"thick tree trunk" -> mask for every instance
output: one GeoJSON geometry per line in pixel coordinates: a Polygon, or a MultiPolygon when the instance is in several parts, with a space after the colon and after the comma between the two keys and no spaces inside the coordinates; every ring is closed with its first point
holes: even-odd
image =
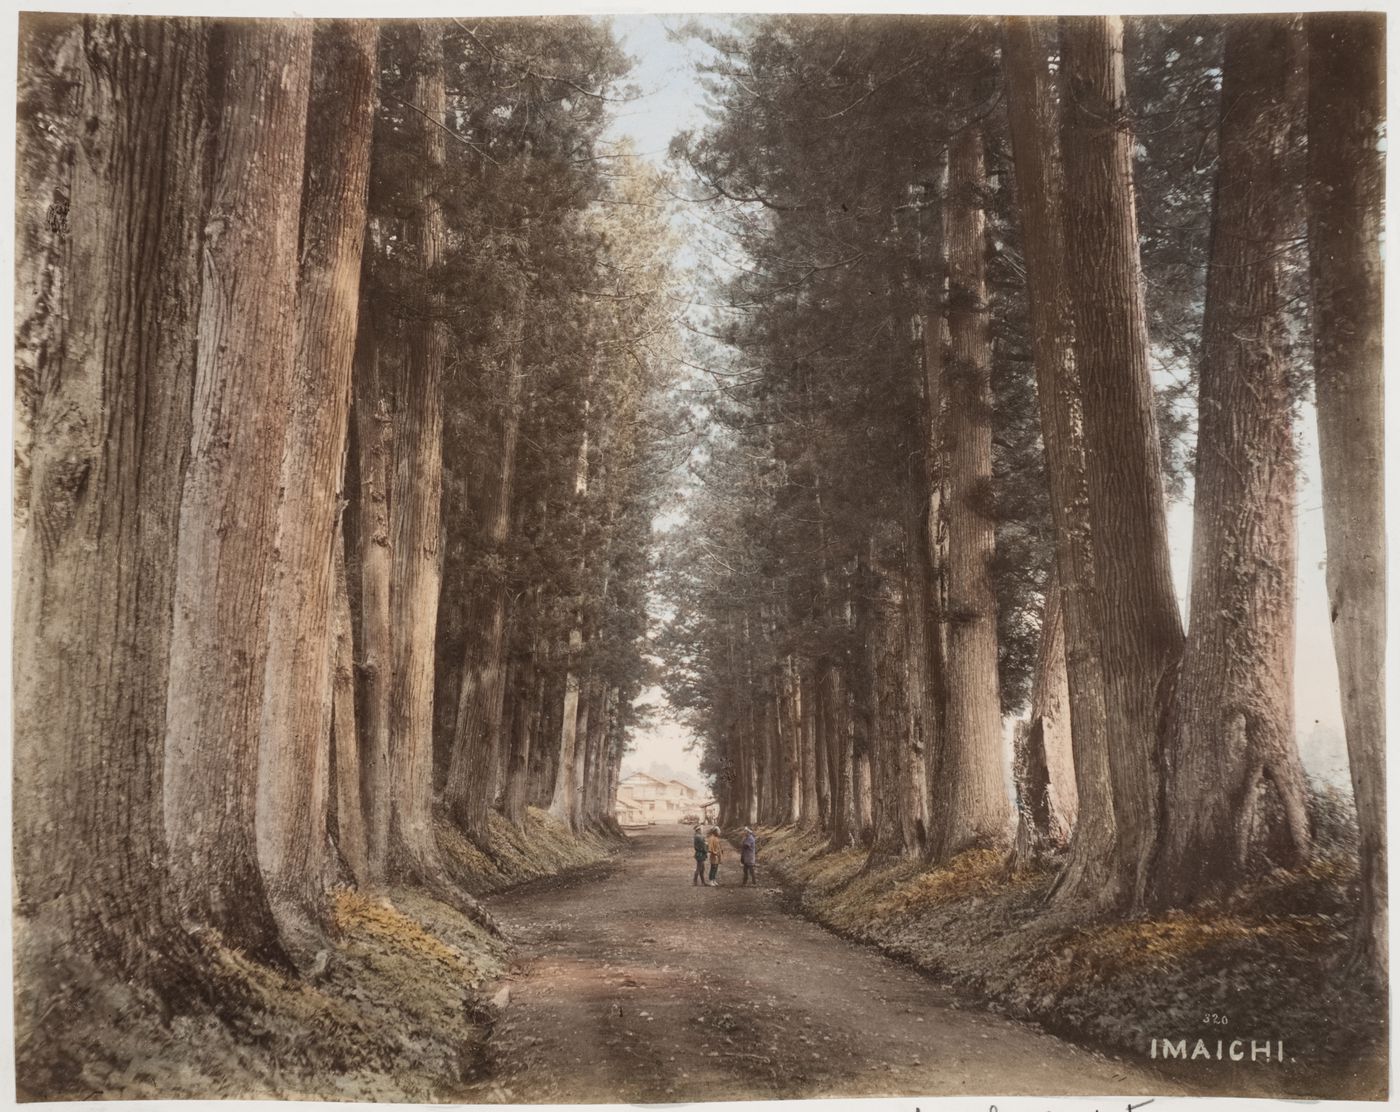
{"type": "Polygon", "coordinates": [[[1385,573],[1383,352],[1382,348],[1383,268],[1379,251],[1384,189],[1383,157],[1378,146],[1384,122],[1385,26],[1379,14],[1332,13],[1307,15],[1309,61],[1307,190],[1318,428],[1327,555],[1327,580],[1352,782],[1361,836],[1362,910],[1358,955],[1362,967],[1384,985],[1388,960],[1387,931],[1385,763],[1385,573]]]}
{"type": "Polygon", "coordinates": [[[855,763],[857,789],[856,800],[860,838],[871,842],[873,852],[886,856],[899,851],[898,791],[895,777],[894,738],[883,729],[882,710],[889,711],[889,700],[897,696],[891,684],[882,689],[881,679],[892,680],[892,669],[887,666],[882,670],[882,658],[888,657],[886,614],[891,602],[883,578],[876,571],[876,538],[873,531],[859,545],[851,591],[854,644],[851,689],[852,758],[855,763]],[[862,794],[860,789],[862,768],[874,781],[868,796],[862,794]],[[870,811],[861,814],[861,805],[868,798],[870,811]]]}
{"type": "Polygon", "coordinates": [[[824,663],[821,683],[820,710],[823,720],[823,730],[827,743],[827,766],[829,778],[831,810],[829,828],[832,847],[838,850],[847,848],[854,842],[856,818],[853,784],[852,735],[848,710],[848,688],[840,666],[829,660],[824,663]]]}
{"type": "Polygon", "coordinates": [[[801,696],[797,665],[793,657],[788,654],[782,664],[782,700],[784,731],[784,757],[786,764],[787,791],[786,806],[788,822],[796,824],[803,820],[806,801],[803,791],[803,756],[801,696]]]}
{"type": "Polygon", "coordinates": [[[392,645],[390,609],[391,558],[389,524],[389,491],[394,448],[394,429],[382,367],[383,357],[371,305],[365,304],[360,316],[353,375],[359,486],[357,502],[360,640],[359,645],[360,771],[366,830],[366,872],[360,881],[371,884],[383,881],[387,862],[390,797],[389,720],[392,645]]]}
{"type": "Polygon", "coordinates": [[[335,769],[333,784],[335,815],[335,840],[342,859],[355,882],[364,883],[367,875],[368,849],[361,781],[362,764],[356,714],[353,625],[345,560],[343,531],[338,529],[335,541],[334,595],[332,613],[332,651],[333,663],[331,751],[335,769]]]}
{"type": "Polygon", "coordinates": [[[436,885],[444,876],[433,830],[432,765],[434,650],[442,567],[441,528],[443,377],[449,339],[437,287],[446,247],[446,229],[438,192],[445,172],[445,91],[441,26],[431,20],[411,24],[404,37],[404,58],[412,73],[408,98],[418,111],[405,117],[422,164],[414,178],[416,191],[404,233],[407,258],[427,304],[426,318],[401,319],[397,324],[403,347],[395,364],[394,461],[389,509],[391,575],[390,596],[389,802],[388,865],[397,878],[436,885]]]}
{"type": "Polygon", "coordinates": [[[930,750],[937,740],[937,731],[933,675],[936,664],[930,640],[937,626],[932,622],[929,596],[931,560],[928,550],[927,522],[928,488],[921,476],[911,476],[910,485],[915,497],[906,497],[903,526],[904,557],[901,563],[904,604],[900,610],[906,674],[904,688],[908,728],[901,734],[899,757],[901,805],[908,821],[905,852],[924,852],[929,826],[929,778],[930,750]]]}
{"type": "Polygon", "coordinates": [[[1065,173],[1065,243],[1081,391],[1094,570],[1110,771],[1113,788],[1119,899],[1133,905],[1141,904],[1159,821],[1160,772],[1157,754],[1164,681],[1176,667],[1184,637],[1169,568],[1160,453],[1153,406],[1132,173],[1132,141],[1128,131],[1120,17],[1070,17],[1061,20],[1062,142],[1065,173]]]}
{"type": "Polygon", "coordinates": [[[1118,874],[1113,862],[1114,818],[1104,700],[1104,684],[1096,615],[1093,609],[1093,568],[1078,374],[1074,359],[1072,306],[1065,272],[1064,183],[1058,134],[1059,92],[1049,72],[1046,44],[1036,21],[1016,17],[1006,21],[1005,65],[1009,115],[1029,291],[1033,357],[1055,537],[1056,558],[1063,618],[1074,770],[1079,807],[1068,858],[1056,885],[1055,899],[1086,903],[1100,911],[1116,904],[1118,874]]]}
{"type": "Polygon", "coordinates": [[[559,749],[557,740],[562,730],[563,678],[544,673],[541,677],[534,718],[537,728],[534,735],[546,743],[533,746],[530,799],[533,805],[546,810],[551,806],[556,778],[559,749]]]}
{"type": "MultiPolygon", "coordinates": [[[[946,186],[943,199],[932,220],[921,214],[919,249],[925,260],[921,331],[924,381],[921,392],[922,454],[926,497],[921,508],[923,535],[918,550],[922,556],[923,606],[921,617],[925,627],[928,729],[924,747],[926,850],[932,846],[928,833],[932,823],[934,786],[937,782],[938,757],[947,723],[947,523],[945,518],[947,467],[944,432],[947,387],[945,369],[947,277],[946,252],[946,186]]],[[[946,182],[946,153],[934,172],[935,182],[946,182]]]]}
{"type": "MultiPolygon", "coordinates": [[[[577,729],[580,692],[580,678],[571,668],[566,674],[565,679],[553,793],[549,808],[551,815],[573,827],[576,823],[574,805],[577,795],[575,780],[575,757],[577,746],[577,729]]],[[[576,657],[582,650],[583,641],[582,630],[577,627],[570,632],[568,650],[570,658],[576,657]]]]}
{"type": "MultiPolygon", "coordinates": [[[[582,616],[570,632],[567,651],[569,664],[565,679],[562,720],[560,728],[553,793],[549,808],[550,813],[573,828],[577,827],[577,808],[578,786],[575,778],[580,677],[574,664],[583,649],[582,616]]],[[[588,422],[591,405],[591,377],[585,388],[583,427],[575,468],[574,497],[581,502],[587,498],[589,478],[588,466],[589,454],[588,422]]],[[[580,567],[580,580],[584,576],[580,567]]]]}
{"type": "Polygon", "coordinates": [[[504,773],[502,793],[502,815],[514,826],[522,826],[526,811],[531,740],[530,724],[534,683],[532,666],[524,660],[510,664],[507,677],[507,687],[509,703],[507,736],[509,747],[504,773]]]}
{"type": "Polygon", "coordinates": [[[1070,840],[1078,815],[1078,799],[1071,743],[1071,713],[1067,664],[1063,590],[1053,576],[1046,592],[1029,716],[1026,721],[1017,723],[1014,772],[1018,799],[1018,831],[1012,868],[1019,867],[1042,855],[1063,850],[1070,840]]]}
{"type": "Polygon", "coordinates": [[[971,123],[954,138],[949,158],[948,215],[946,223],[951,364],[945,369],[948,509],[947,586],[947,723],[942,735],[930,828],[930,860],[943,863],[967,848],[1001,842],[1008,832],[1010,813],[1004,785],[1005,772],[997,664],[996,603],[989,567],[994,545],[994,525],[988,504],[992,470],[990,343],[985,267],[985,218],[982,196],[986,186],[981,127],[971,123]]]}
{"type": "Polygon", "coordinates": [[[1293,675],[1296,562],[1296,469],[1285,357],[1288,327],[1280,275],[1292,229],[1287,201],[1286,163],[1293,110],[1287,90],[1297,55],[1296,37],[1288,17],[1231,20],[1226,36],[1220,111],[1219,168],[1214,198],[1199,391],[1190,622],[1165,744],[1162,837],[1150,885],[1154,902],[1170,906],[1235,891],[1250,875],[1250,851],[1266,790],[1283,817],[1280,866],[1295,867],[1308,853],[1305,785],[1293,725],[1293,675]]]}
{"type": "Polygon", "coordinates": [[[332,698],[331,617],[337,532],[357,322],[376,73],[378,26],[368,21],[322,21],[314,34],[302,217],[295,356],[290,413],[282,465],[275,566],[268,605],[268,644],[261,717],[257,805],[257,856],[286,946],[302,957],[325,944],[320,927],[330,866],[326,825],[332,698]]]}
{"type": "Polygon", "coordinates": [[[297,251],[313,29],[308,21],[232,21],[215,31],[223,75],[201,301],[192,444],[181,503],[164,768],[164,811],[172,873],[188,917],[218,929],[227,943],[268,958],[282,955],[257,859],[254,833],[260,720],[277,527],[278,492],[297,341],[297,251]]]}
{"type": "Polygon", "coordinates": [[[875,784],[873,763],[868,750],[853,754],[851,761],[852,792],[855,803],[855,841],[861,845],[872,845],[875,837],[875,784]]]}
{"type": "MultiPolygon", "coordinates": [[[[161,772],[179,503],[191,428],[204,197],[207,29],[201,22],[89,15],[42,31],[62,35],[76,81],[69,100],[86,133],[72,148],[62,194],[18,198],[19,217],[47,219],[17,236],[21,252],[42,251],[45,262],[22,258],[19,266],[49,271],[32,311],[50,316],[32,381],[31,526],[16,545],[14,696],[15,1027],[24,1045],[60,1045],[65,1033],[51,1004],[78,962],[100,962],[119,977],[142,981],[173,1003],[197,988],[185,965],[190,953],[164,881],[161,772]]],[[[20,33],[35,33],[26,16],[20,33]]]]}
{"type": "Polygon", "coordinates": [[[911,770],[914,754],[910,736],[913,722],[909,712],[911,703],[905,675],[907,642],[905,636],[906,601],[893,587],[893,571],[887,567],[882,569],[881,578],[890,585],[882,594],[877,623],[876,689],[878,696],[878,714],[876,720],[877,746],[872,750],[888,768],[871,783],[878,783],[884,796],[883,804],[889,815],[886,845],[871,848],[899,856],[919,854],[917,799],[912,790],[911,770]]]}
{"type": "Polygon", "coordinates": [[[833,818],[832,789],[829,768],[829,745],[826,732],[828,723],[824,707],[823,678],[823,662],[819,660],[813,664],[810,676],[811,732],[813,755],[813,770],[817,802],[817,825],[822,832],[830,834],[833,818]]]}
{"type": "Polygon", "coordinates": [[[571,802],[572,826],[576,832],[583,830],[585,823],[585,803],[587,792],[587,775],[589,756],[589,745],[592,738],[589,722],[596,709],[597,678],[589,674],[581,683],[578,719],[576,726],[576,742],[574,754],[573,798],[571,802]]]}
{"type": "Polygon", "coordinates": [[[606,747],[614,712],[613,689],[598,681],[589,718],[588,762],[586,767],[585,788],[582,808],[585,827],[596,828],[603,819],[607,772],[607,756],[606,747]]]}
{"type": "Polygon", "coordinates": [[[449,814],[469,836],[483,843],[489,838],[487,819],[499,773],[505,691],[505,658],[508,623],[504,549],[509,539],[524,381],[521,360],[521,337],[517,324],[506,361],[503,421],[495,502],[487,526],[487,536],[496,564],[489,581],[477,584],[484,605],[472,612],[479,619],[468,632],[469,648],[462,665],[462,683],[444,799],[449,814]]]}
{"type": "MultiPolygon", "coordinates": [[[[741,751],[744,756],[742,783],[743,800],[742,811],[744,823],[752,825],[761,821],[760,806],[760,772],[758,756],[759,737],[756,719],[756,700],[752,682],[753,668],[752,653],[745,673],[750,679],[741,734],[741,751]]],[[[747,617],[745,623],[745,644],[750,643],[747,617]]]]}
{"type": "Polygon", "coordinates": [[[798,662],[796,678],[800,751],[801,798],[802,802],[801,819],[806,826],[823,825],[818,785],[818,752],[815,707],[815,685],[810,663],[804,659],[798,662]]]}

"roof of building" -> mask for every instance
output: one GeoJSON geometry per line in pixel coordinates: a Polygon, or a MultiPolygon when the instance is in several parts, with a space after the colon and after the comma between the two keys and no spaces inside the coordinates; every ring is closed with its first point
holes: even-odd
{"type": "Polygon", "coordinates": [[[659,785],[665,786],[666,782],[661,780],[642,771],[635,771],[622,780],[621,783],[635,782],[639,780],[646,780],[659,785]]]}

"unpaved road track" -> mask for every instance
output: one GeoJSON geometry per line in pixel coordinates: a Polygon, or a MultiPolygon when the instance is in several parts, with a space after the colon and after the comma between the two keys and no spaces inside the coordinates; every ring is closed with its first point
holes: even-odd
{"type": "Polygon", "coordinates": [[[1092,1053],[1034,1029],[964,1005],[927,978],[866,948],[848,942],[782,909],[778,890],[761,876],[759,888],[741,888],[736,852],[726,857],[719,889],[692,887],[690,831],[683,827],[652,827],[611,867],[518,890],[489,901],[490,908],[519,942],[519,965],[508,1005],[492,1038],[493,1058],[488,1074],[471,1088],[470,1100],[541,1103],[660,1102],[868,1095],[1057,1094],[1146,1094],[1182,1091],[1162,1077],[1092,1053]]]}

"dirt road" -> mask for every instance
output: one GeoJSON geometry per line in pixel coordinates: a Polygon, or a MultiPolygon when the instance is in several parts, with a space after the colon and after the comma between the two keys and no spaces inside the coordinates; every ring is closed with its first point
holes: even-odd
{"type": "Polygon", "coordinates": [[[1180,1091],[1164,1079],[959,1002],[927,978],[867,948],[851,944],[783,909],[779,892],[759,867],[760,887],[742,889],[736,853],[721,868],[722,888],[693,887],[689,829],[650,827],[612,867],[515,891],[489,901],[489,907],[520,942],[520,968],[494,1039],[490,1074],[473,1087],[473,1099],[520,1102],[658,1102],[868,1095],[1057,1094],[1141,1094],[1180,1091]]]}

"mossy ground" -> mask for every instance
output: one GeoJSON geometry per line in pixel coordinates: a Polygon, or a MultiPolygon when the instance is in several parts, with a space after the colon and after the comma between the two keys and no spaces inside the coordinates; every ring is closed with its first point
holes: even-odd
{"type": "Polygon", "coordinates": [[[761,830],[760,861],[777,871],[804,913],[835,930],[910,962],[993,1009],[1139,1062],[1148,1062],[1151,1038],[1205,1038],[1213,1055],[1218,1038],[1283,1040],[1290,1063],[1252,1072],[1228,1063],[1188,1062],[1173,1074],[1210,1092],[1366,1099],[1385,1095],[1386,1001],[1349,976],[1345,966],[1356,905],[1355,866],[1344,857],[1324,857],[1300,873],[1270,872],[1231,902],[1158,918],[1095,921],[1045,902],[1055,876],[1052,866],[1009,876],[1001,852],[973,850],[938,870],[900,859],[868,867],[864,850],[827,851],[821,839],[799,828],[761,830]],[[1227,1017],[1227,1027],[1205,1025],[1206,1014],[1227,1017]]]}
{"type": "MultiPolygon", "coordinates": [[[[208,992],[216,1005],[163,1019],[155,996],[77,965],[54,973],[49,1010],[37,1032],[17,1031],[16,1052],[20,1099],[287,1098],[424,1102],[458,1099],[480,1063],[491,1016],[483,991],[508,968],[508,948],[453,908],[413,889],[366,894],[341,888],[330,901],[333,952],[324,976],[313,984],[264,965],[208,936],[200,940],[208,992]]],[[[544,813],[532,810],[522,832],[499,820],[494,829],[496,852],[490,857],[448,829],[439,829],[444,850],[476,884],[469,889],[479,895],[605,859],[620,843],[599,835],[576,837],[544,813]]]]}

